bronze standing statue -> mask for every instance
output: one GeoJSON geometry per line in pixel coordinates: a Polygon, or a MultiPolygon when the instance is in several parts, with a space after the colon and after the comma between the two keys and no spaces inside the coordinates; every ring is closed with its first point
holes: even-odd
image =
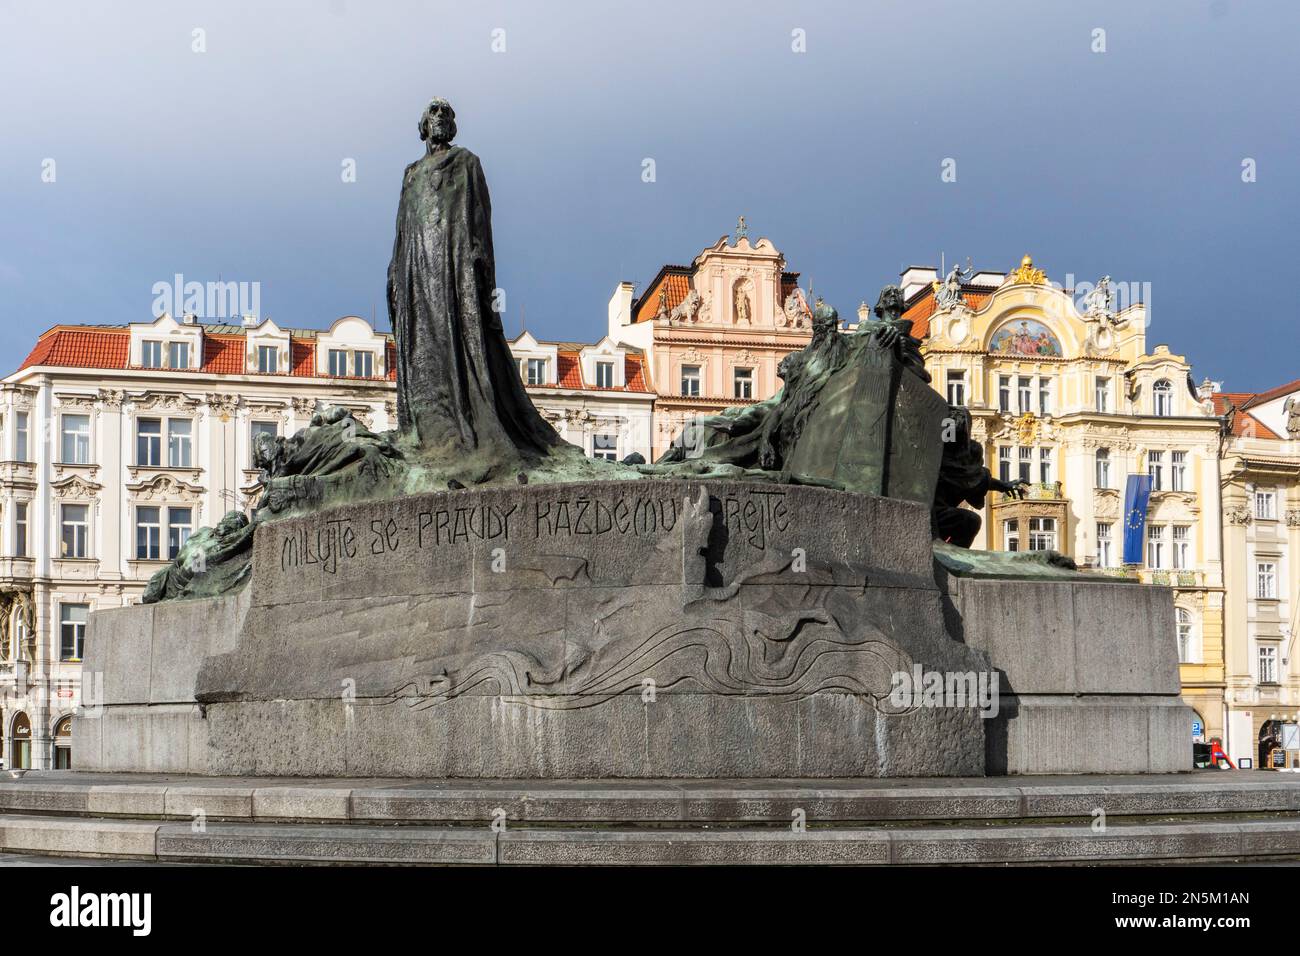
{"type": "Polygon", "coordinates": [[[419,130],[426,154],[404,170],[392,259],[388,270],[387,299],[397,354],[397,405],[400,431],[416,441],[421,451],[443,459],[463,456],[471,468],[476,459],[481,469],[537,460],[561,440],[530,402],[503,333],[495,271],[489,192],[478,156],[451,142],[456,135],[455,112],[445,99],[433,99],[420,119],[419,130]]]}

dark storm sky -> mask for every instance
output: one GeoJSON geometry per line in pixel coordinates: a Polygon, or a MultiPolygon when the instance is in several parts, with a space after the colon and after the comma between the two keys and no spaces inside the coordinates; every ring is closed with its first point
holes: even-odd
{"type": "Polygon", "coordinates": [[[173,278],[260,282],[262,313],[287,326],[324,326],[342,314],[384,315],[383,292],[401,169],[420,154],[415,121],[430,95],[446,95],[457,108],[461,143],[481,155],[493,194],[499,283],[507,292],[506,332],[518,332],[521,308],[538,337],[595,341],[604,332],[607,298],[620,278],[644,285],[662,262],[686,263],[744,215],[844,315],[909,264],[971,258],[977,268],[1009,269],[1027,251],[1052,276],[1151,283],[1151,344],[1165,342],[1230,389],[1260,389],[1300,376],[1296,350],[1300,134],[1296,107],[1300,3],[1226,0],[1068,2],[570,3],[242,2],[0,2],[0,366],[13,370],[42,330],[59,322],[126,323],[150,318],[154,283],[173,278]],[[956,160],[957,182],[941,182],[943,159],[956,160]],[[1256,161],[1258,181],[1242,182],[1243,159],[1256,161]],[[791,51],[793,29],[805,30],[807,52],[791,51]],[[344,160],[356,160],[357,182],[342,182],[344,160]],[[1095,28],[1105,29],[1106,53],[1092,53],[1095,28]],[[656,182],[642,182],[643,159],[655,160],[656,182]],[[206,53],[193,52],[194,29],[204,30],[206,53]],[[41,181],[45,160],[55,160],[55,182],[41,181]],[[491,50],[496,28],[504,29],[505,53],[491,50]]]}

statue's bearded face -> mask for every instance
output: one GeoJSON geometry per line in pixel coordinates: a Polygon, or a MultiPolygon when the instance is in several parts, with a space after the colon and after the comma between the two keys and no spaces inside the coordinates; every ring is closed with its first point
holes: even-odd
{"type": "Polygon", "coordinates": [[[430,103],[422,117],[420,125],[421,139],[431,144],[447,144],[453,140],[456,134],[455,113],[448,101],[441,99],[435,99],[430,103]]]}

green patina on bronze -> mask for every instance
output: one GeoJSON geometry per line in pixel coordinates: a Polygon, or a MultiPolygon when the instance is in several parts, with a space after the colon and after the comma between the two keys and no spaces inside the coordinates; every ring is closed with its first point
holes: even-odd
{"type": "Polygon", "coordinates": [[[397,431],[373,434],[342,407],[321,408],[307,428],[288,438],[261,436],[253,452],[264,490],[250,518],[237,510],[192,536],[173,563],[150,579],[144,603],[223,594],[243,585],[250,575],[253,536],[261,523],[341,505],[440,490],[522,483],[722,478],[805,484],[915,501],[934,507],[937,560],[954,573],[1040,577],[1070,573],[1073,563],[1054,552],[1030,557],[971,553],[944,541],[968,546],[979,527],[979,515],[961,505],[981,506],[988,489],[1016,492],[1016,483],[1001,483],[984,468],[980,447],[969,438],[968,421],[933,390],[898,287],[885,287],[870,318],[851,334],[842,333],[835,309],[818,302],[810,345],[783,358],[778,370],[784,388],[770,399],[690,422],[660,461],[651,464],[596,461],[562,439],[531,404],[504,336],[496,283],[489,190],[478,156],[452,143],[456,116],[446,100],[434,99],[418,123],[426,154],[405,169],[386,295],[397,355],[397,431]]]}

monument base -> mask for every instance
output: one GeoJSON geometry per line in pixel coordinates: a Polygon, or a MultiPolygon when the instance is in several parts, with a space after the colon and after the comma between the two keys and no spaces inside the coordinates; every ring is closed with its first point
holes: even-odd
{"type": "Polygon", "coordinates": [[[746,482],[637,481],[468,490],[352,506],[257,528],[251,584],[237,595],[100,611],[91,617],[84,668],[103,682],[73,726],[78,769],[260,776],[502,778],[775,778],[970,776],[1088,769],[1109,772],[1181,770],[1191,765],[1190,712],[1181,718],[1169,591],[1079,578],[1037,582],[955,578],[935,569],[926,508],[907,502],[822,489],[746,482]]]}

